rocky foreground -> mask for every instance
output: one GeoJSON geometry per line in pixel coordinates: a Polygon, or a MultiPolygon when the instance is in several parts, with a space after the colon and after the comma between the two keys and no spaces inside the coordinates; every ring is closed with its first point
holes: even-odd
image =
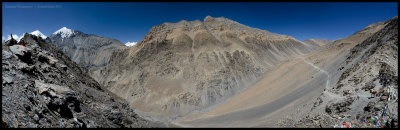
{"type": "Polygon", "coordinates": [[[22,39],[27,43],[26,46],[18,45],[14,45],[16,41],[12,40],[7,41],[2,47],[2,120],[1,127],[20,127],[34,128],[47,127],[84,127],[112,127],[165,127],[165,125],[146,120],[138,116],[129,106],[125,101],[117,98],[109,93],[98,83],[80,69],[76,63],[72,61],[51,43],[46,43],[43,39],[26,33],[22,39]]]}

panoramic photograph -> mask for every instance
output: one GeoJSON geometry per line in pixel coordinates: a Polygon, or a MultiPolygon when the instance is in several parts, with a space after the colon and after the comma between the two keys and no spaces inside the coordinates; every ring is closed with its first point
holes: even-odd
{"type": "Polygon", "coordinates": [[[226,128],[398,128],[398,2],[2,2],[2,128],[226,128]]]}

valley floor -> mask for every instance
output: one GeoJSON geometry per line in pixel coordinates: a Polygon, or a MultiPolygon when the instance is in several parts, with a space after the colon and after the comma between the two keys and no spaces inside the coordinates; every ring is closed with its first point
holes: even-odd
{"type": "Polygon", "coordinates": [[[269,73],[263,78],[243,92],[220,105],[214,109],[207,112],[198,112],[189,114],[189,115],[179,119],[174,122],[177,125],[187,127],[255,127],[259,126],[268,127],[272,127],[281,119],[288,116],[295,118],[304,116],[312,105],[305,105],[308,104],[312,104],[312,100],[319,96],[324,89],[328,84],[328,78],[329,76],[327,72],[307,61],[302,57],[297,57],[283,63],[275,70],[269,73]]]}

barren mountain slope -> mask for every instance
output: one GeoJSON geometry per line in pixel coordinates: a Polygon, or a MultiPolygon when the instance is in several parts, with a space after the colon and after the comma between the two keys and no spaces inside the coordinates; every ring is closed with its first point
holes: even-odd
{"type": "Polygon", "coordinates": [[[278,67],[270,72],[258,81],[249,87],[249,88],[215,108],[208,111],[194,112],[173,122],[178,125],[188,127],[253,127],[261,125],[269,127],[272,127],[274,123],[288,114],[288,112],[295,112],[299,108],[304,107],[304,104],[314,96],[319,95],[321,91],[325,88],[327,76],[326,74],[300,57],[292,58],[288,61],[278,65],[278,67]]]}
{"type": "Polygon", "coordinates": [[[142,114],[149,115],[161,120],[166,121],[182,116],[194,110],[204,110],[226,100],[245,89],[258,78],[266,72],[275,67],[275,65],[291,57],[309,52],[310,45],[306,44],[288,36],[271,33],[267,31],[248,27],[228,19],[224,18],[213,18],[209,16],[202,22],[198,20],[194,21],[187,21],[183,20],[177,23],[166,23],[153,27],[143,40],[133,47],[128,50],[117,52],[112,56],[110,64],[102,69],[95,71],[91,74],[96,80],[121,97],[130,101],[132,106],[138,110],[142,114]]]}
{"type": "MultiPolygon", "coordinates": [[[[336,62],[342,62],[341,59],[345,59],[349,49],[327,45],[329,47],[324,47],[311,53],[290,58],[287,62],[280,64],[278,68],[272,70],[261,79],[244,91],[215,108],[208,111],[192,113],[173,122],[178,125],[190,127],[251,127],[258,126],[275,127],[290,126],[290,120],[297,120],[303,118],[302,120],[309,119],[307,114],[317,114],[321,112],[312,107],[322,101],[318,99],[322,92],[329,95],[335,95],[335,94],[324,92],[324,90],[330,89],[332,84],[336,83],[339,77],[335,76],[340,72],[340,67],[336,62]],[[325,60],[322,62],[330,64],[322,64],[325,68],[319,67],[322,63],[315,60],[325,60]],[[347,52],[338,58],[333,55],[338,56],[339,52],[347,52]],[[317,59],[326,56],[333,56],[329,59],[317,59]],[[329,61],[333,58],[340,59],[335,61],[329,61]],[[331,70],[336,67],[336,71],[326,71],[331,70]],[[287,121],[282,123],[282,120],[287,121]]],[[[356,41],[360,41],[366,39],[380,29],[382,29],[382,25],[372,24],[375,28],[371,28],[371,25],[347,38],[340,41],[347,41],[356,40],[351,42],[357,45],[356,41]]],[[[322,126],[323,127],[330,127],[328,122],[322,126]]],[[[387,25],[388,22],[380,22],[379,24],[387,25]]],[[[363,48],[364,44],[360,44],[358,48],[363,48]]],[[[380,34],[389,37],[393,35],[380,34]]],[[[318,124],[312,127],[321,127],[319,124],[318,124]]],[[[306,123],[302,123],[303,127],[306,126],[306,123]]],[[[337,97],[342,100],[343,98],[337,97]]]]}
{"type": "Polygon", "coordinates": [[[335,41],[324,39],[306,39],[308,40],[304,40],[303,42],[312,45],[310,46],[315,46],[311,48],[314,50],[320,48],[333,42],[335,41]]]}
{"type": "Polygon", "coordinates": [[[322,68],[327,70],[329,72],[336,72],[336,70],[335,69],[331,69],[327,66],[336,66],[337,68],[339,62],[342,62],[342,58],[349,52],[349,50],[369,37],[373,35],[373,34],[381,29],[386,26],[387,22],[388,21],[382,21],[384,22],[380,22],[369,25],[361,30],[356,32],[350,36],[345,38],[336,40],[334,41],[330,44],[328,44],[320,49],[308,54],[307,55],[306,57],[308,61],[313,61],[313,63],[322,68]]]}
{"type": "Polygon", "coordinates": [[[110,57],[114,51],[119,51],[123,49],[128,48],[118,40],[88,34],[75,30],[68,29],[64,27],[49,37],[49,42],[53,43],[69,57],[80,66],[86,71],[91,71],[103,66],[107,65],[110,59],[110,57]]]}
{"type": "Polygon", "coordinates": [[[111,94],[98,83],[79,68],[77,64],[71,60],[57,48],[50,43],[46,43],[43,39],[30,34],[25,34],[23,38],[27,46],[17,45],[9,46],[3,44],[2,48],[2,127],[26,127],[30,128],[45,127],[59,127],[63,128],[67,127],[165,127],[165,125],[146,120],[137,115],[127,102],[111,94]]]}

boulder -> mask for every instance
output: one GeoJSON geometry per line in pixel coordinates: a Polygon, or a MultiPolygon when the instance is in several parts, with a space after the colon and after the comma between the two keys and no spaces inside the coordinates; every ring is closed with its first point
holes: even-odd
{"type": "Polygon", "coordinates": [[[38,56],[39,56],[38,60],[41,62],[47,63],[51,65],[53,65],[59,61],[57,59],[53,57],[40,52],[39,52],[38,56]]]}
{"type": "Polygon", "coordinates": [[[381,96],[380,99],[380,101],[386,101],[388,98],[388,96],[381,96]]]}
{"type": "Polygon", "coordinates": [[[367,106],[365,108],[364,106],[364,111],[371,111],[371,110],[374,106],[375,103],[373,102],[369,102],[367,106]]]}
{"type": "Polygon", "coordinates": [[[14,79],[14,78],[10,76],[4,76],[3,74],[3,83],[12,83],[14,79]]]}
{"type": "Polygon", "coordinates": [[[389,92],[385,91],[385,93],[384,91],[382,95],[384,96],[388,96],[389,94],[389,92]]]}
{"type": "Polygon", "coordinates": [[[42,94],[46,92],[48,92],[51,96],[56,97],[62,98],[67,94],[73,93],[73,91],[72,91],[68,88],[64,86],[61,86],[53,84],[49,84],[43,83],[37,80],[35,80],[35,87],[37,87],[39,91],[40,94],[42,94]]]}
{"type": "Polygon", "coordinates": [[[26,47],[19,45],[9,46],[11,52],[17,56],[18,56],[19,59],[23,62],[28,64],[32,64],[36,61],[32,59],[32,50],[26,47]]]}
{"type": "Polygon", "coordinates": [[[39,121],[40,118],[39,117],[36,113],[33,118],[35,121],[39,121]]]}
{"type": "Polygon", "coordinates": [[[19,45],[14,45],[9,47],[11,52],[16,55],[24,56],[26,53],[30,51],[31,50],[26,47],[19,45]]]}
{"type": "Polygon", "coordinates": [[[381,102],[377,103],[374,107],[375,111],[379,111],[383,109],[384,109],[384,104],[381,102]]]}
{"type": "Polygon", "coordinates": [[[16,56],[11,53],[7,51],[4,51],[3,49],[2,53],[2,57],[3,59],[7,59],[15,57],[16,56]]]}
{"type": "Polygon", "coordinates": [[[29,65],[23,62],[19,62],[21,63],[17,63],[16,69],[20,70],[25,73],[30,73],[31,75],[33,70],[34,72],[35,66],[33,65],[29,65]]]}

